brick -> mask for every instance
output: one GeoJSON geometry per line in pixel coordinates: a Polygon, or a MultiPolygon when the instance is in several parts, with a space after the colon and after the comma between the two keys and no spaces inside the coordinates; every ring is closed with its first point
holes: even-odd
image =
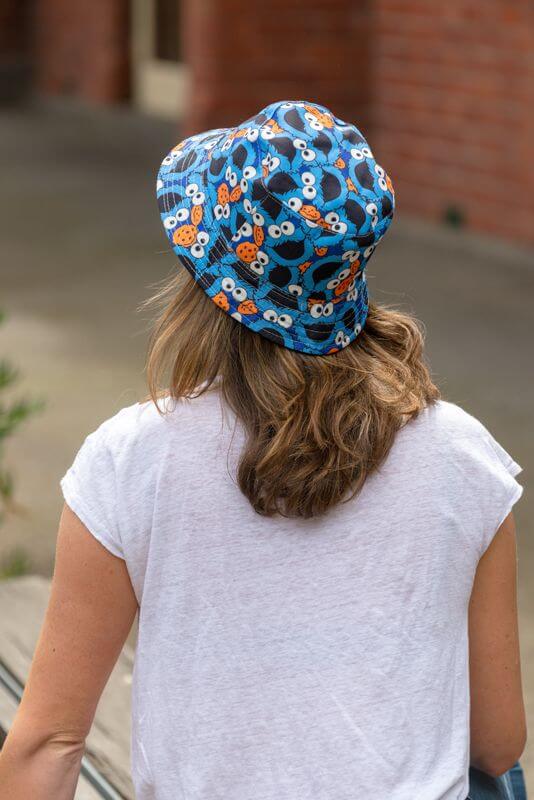
{"type": "Polygon", "coordinates": [[[119,101],[127,97],[129,88],[129,5],[127,0],[94,0],[90,4],[82,0],[37,0],[36,18],[36,68],[38,88],[47,93],[56,94],[64,93],[75,94],[98,103],[110,103],[119,101]]]}

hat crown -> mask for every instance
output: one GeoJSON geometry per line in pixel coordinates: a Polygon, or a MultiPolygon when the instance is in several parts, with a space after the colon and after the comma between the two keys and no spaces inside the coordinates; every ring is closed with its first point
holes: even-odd
{"type": "Polygon", "coordinates": [[[393,211],[393,191],[386,173],[376,162],[364,135],[353,125],[343,122],[322,106],[304,101],[276,102],[234,128],[213,130],[184,141],[163,161],[158,190],[164,225],[181,260],[221,308],[270,338],[305,352],[329,352],[347,344],[358,333],[365,320],[367,301],[364,268],[377,242],[390,224],[393,211]]]}
{"type": "Polygon", "coordinates": [[[234,187],[244,179],[242,198],[248,197],[252,204],[263,198],[279,202],[293,220],[310,229],[317,227],[346,238],[362,238],[364,244],[377,240],[384,220],[389,220],[393,210],[393,198],[383,197],[388,188],[384,171],[376,162],[370,147],[362,133],[353,125],[334,117],[328,109],[306,101],[286,101],[272,104],[228,133],[214,148],[213,156],[218,164],[224,159],[227,165],[220,183],[231,181],[234,187]]]}

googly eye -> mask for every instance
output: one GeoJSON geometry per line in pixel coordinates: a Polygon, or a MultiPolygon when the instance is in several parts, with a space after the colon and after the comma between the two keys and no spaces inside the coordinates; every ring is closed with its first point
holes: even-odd
{"type": "Polygon", "coordinates": [[[248,181],[244,178],[242,178],[240,182],[240,187],[242,192],[245,193],[248,189],[248,181]]]}
{"type": "Polygon", "coordinates": [[[201,205],[203,204],[205,200],[205,196],[204,192],[200,191],[198,191],[193,195],[192,200],[192,204],[195,205],[201,205]]]}
{"type": "Polygon", "coordinates": [[[174,160],[173,156],[169,154],[163,159],[162,164],[166,166],[169,166],[173,164],[174,160]]]}
{"type": "Polygon", "coordinates": [[[204,248],[199,242],[193,244],[190,251],[192,256],[196,258],[200,258],[204,256],[205,252],[204,248]]]}
{"type": "Polygon", "coordinates": [[[380,164],[375,164],[374,170],[375,168],[375,173],[381,177],[385,177],[385,171],[382,166],[378,165],[380,164]]]}
{"type": "Polygon", "coordinates": [[[218,204],[214,206],[213,210],[214,216],[216,220],[220,220],[222,218],[223,214],[223,206],[219,204],[218,204]]]}
{"type": "Polygon", "coordinates": [[[189,209],[183,208],[184,209],[179,209],[176,213],[176,219],[181,222],[182,222],[189,218],[189,209]]]}
{"type": "Polygon", "coordinates": [[[232,144],[232,140],[230,139],[226,139],[222,145],[221,148],[222,151],[226,151],[230,148],[232,144]]]}
{"type": "Polygon", "coordinates": [[[330,316],[333,312],[334,310],[334,306],[332,302],[329,302],[324,305],[323,310],[323,316],[330,316]]]}
{"type": "Polygon", "coordinates": [[[251,224],[247,222],[244,222],[241,226],[239,230],[242,236],[248,237],[252,235],[253,229],[251,224]]]}
{"type": "Polygon", "coordinates": [[[164,186],[164,182],[160,179],[158,178],[156,182],[156,191],[157,191],[161,190],[164,186]]]}
{"type": "Polygon", "coordinates": [[[302,157],[305,161],[309,162],[314,160],[316,157],[316,152],[309,148],[306,148],[306,149],[302,151],[302,157]]]}
{"type": "Polygon", "coordinates": [[[372,245],[365,249],[364,254],[364,258],[368,259],[371,256],[375,249],[375,247],[376,246],[372,245]]]}
{"type": "Polygon", "coordinates": [[[237,242],[241,240],[242,236],[240,231],[237,231],[231,238],[231,239],[233,242],[237,242]]]}
{"type": "Polygon", "coordinates": [[[308,147],[307,146],[305,141],[299,138],[294,138],[293,143],[294,147],[299,150],[304,150],[308,147]]]}
{"type": "Polygon", "coordinates": [[[297,212],[301,210],[303,203],[301,199],[297,197],[292,197],[288,199],[288,205],[292,210],[297,211],[297,212]]]}
{"type": "Polygon", "coordinates": [[[269,171],[274,171],[280,164],[280,159],[277,157],[272,157],[269,164],[269,171]]]}
{"type": "Polygon", "coordinates": [[[191,183],[186,186],[185,192],[186,196],[190,197],[190,198],[194,196],[199,190],[199,186],[195,183],[191,183]]]}
{"type": "Polygon", "coordinates": [[[234,172],[232,172],[228,180],[230,187],[234,188],[237,184],[238,180],[237,179],[237,174],[234,172]]]}
{"type": "Polygon", "coordinates": [[[287,109],[295,107],[294,106],[294,104],[290,102],[286,102],[281,105],[281,108],[287,109]]]}
{"type": "Polygon", "coordinates": [[[249,199],[245,198],[243,202],[243,206],[246,213],[251,214],[252,212],[252,205],[249,199]]]}
{"type": "Polygon", "coordinates": [[[340,278],[335,278],[330,280],[327,284],[327,288],[330,289],[334,289],[339,285],[341,281],[340,278]]]}
{"type": "Polygon", "coordinates": [[[232,171],[230,166],[227,166],[225,173],[225,180],[229,182],[230,178],[232,171]]]}
{"type": "Polygon", "coordinates": [[[360,253],[359,251],[349,250],[344,252],[342,256],[342,260],[353,260],[359,257],[360,253]]]}
{"type": "Polygon", "coordinates": [[[372,228],[375,228],[378,223],[378,216],[374,216],[372,219],[371,224],[372,228]]]}
{"type": "Polygon", "coordinates": [[[261,265],[266,266],[269,262],[269,256],[262,251],[258,251],[257,254],[257,259],[261,265]]]}
{"type": "Polygon", "coordinates": [[[323,304],[320,304],[316,303],[311,306],[310,311],[310,315],[314,318],[318,318],[322,316],[323,312],[323,304]]]}
{"type": "Polygon", "coordinates": [[[376,203],[370,202],[371,203],[367,203],[366,208],[367,213],[373,216],[374,216],[378,213],[378,209],[376,203]]]}
{"type": "Polygon", "coordinates": [[[252,271],[261,276],[264,272],[264,267],[257,260],[253,260],[249,265],[252,271]]]}
{"type": "Polygon", "coordinates": [[[281,225],[281,231],[286,235],[291,235],[295,232],[295,228],[294,224],[289,221],[284,221],[281,225]]]}
{"type": "Polygon", "coordinates": [[[259,134],[259,130],[256,128],[253,128],[249,129],[246,135],[246,139],[251,142],[255,142],[258,138],[259,134]]]}
{"type": "Polygon", "coordinates": [[[310,125],[311,128],[317,131],[323,130],[324,126],[314,115],[309,112],[307,112],[303,115],[310,125]]]}
{"type": "Polygon", "coordinates": [[[282,232],[280,227],[274,224],[269,226],[268,231],[269,235],[273,238],[277,239],[280,238],[282,232]]]}
{"type": "Polygon", "coordinates": [[[351,151],[351,156],[358,161],[359,161],[363,160],[364,156],[362,150],[361,150],[357,148],[352,148],[351,151]]]}
{"type": "Polygon", "coordinates": [[[279,315],[278,320],[278,324],[282,326],[283,328],[287,329],[291,327],[293,321],[291,316],[283,313],[284,314],[279,315]]]}
{"type": "Polygon", "coordinates": [[[338,222],[339,222],[339,215],[335,212],[330,212],[325,215],[325,221],[330,225],[332,225],[338,222]]]}
{"type": "Polygon", "coordinates": [[[254,213],[253,214],[253,220],[255,225],[259,226],[263,226],[265,221],[264,217],[260,213],[256,212],[254,213]]]}
{"type": "Polygon", "coordinates": [[[317,223],[312,221],[313,220],[305,219],[306,225],[311,228],[317,228],[318,226],[318,224],[317,223]]]}
{"type": "Polygon", "coordinates": [[[206,231],[202,231],[198,233],[197,238],[197,242],[204,246],[208,244],[210,238],[208,233],[206,231]]]}
{"type": "Polygon", "coordinates": [[[301,286],[294,284],[292,284],[288,286],[288,292],[292,295],[297,297],[301,295],[303,290],[301,286]]]}
{"type": "Polygon", "coordinates": [[[347,224],[343,222],[336,222],[338,223],[334,223],[331,227],[334,232],[342,234],[346,233],[347,229],[347,224]]]}
{"type": "Polygon", "coordinates": [[[243,301],[247,298],[247,294],[246,290],[242,287],[236,287],[232,292],[232,296],[239,302],[243,301]]]}
{"type": "Polygon", "coordinates": [[[277,322],[278,318],[278,316],[276,312],[272,309],[267,309],[263,314],[263,318],[268,321],[273,323],[277,322]]]}
{"type": "Polygon", "coordinates": [[[243,171],[243,177],[248,180],[253,179],[256,175],[256,171],[255,167],[251,166],[247,166],[243,171]]]}
{"type": "Polygon", "coordinates": [[[313,199],[316,197],[317,193],[316,189],[312,186],[305,186],[303,189],[303,196],[308,199],[313,199]]]}
{"type": "Polygon", "coordinates": [[[301,176],[304,185],[311,185],[315,184],[316,180],[315,176],[313,173],[309,172],[303,172],[301,176]]]}
{"type": "Polygon", "coordinates": [[[223,218],[228,219],[230,216],[230,207],[228,204],[224,206],[222,210],[222,214],[223,218]]]}
{"type": "Polygon", "coordinates": [[[378,184],[382,191],[387,191],[388,189],[388,187],[386,179],[382,177],[380,177],[378,181],[378,184]]]}
{"type": "Polygon", "coordinates": [[[222,289],[226,292],[231,292],[234,290],[235,286],[235,282],[232,278],[228,277],[224,277],[221,284],[222,289]]]}
{"type": "Polygon", "coordinates": [[[339,272],[338,277],[340,281],[342,281],[346,279],[350,274],[350,270],[348,269],[344,269],[339,272]]]}
{"type": "Polygon", "coordinates": [[[270,140],[274,138],[275,134],[272,130],[271,128],[267,127],[261,129],[261,137],[265,140],[270,140]]]}
{"type": "Polygon", "coordinates": [[[354,331],[357,336],[360,332],[361,332],[362,328],[361,324],[359,323],[358,322],[355,326],[354,331]]]}
{"type": "Polygon", "coordinates": [[[344,338],[344,334],[343,331],[339,330],[336,334],[335,339],[335,343],[339,346],[341,346],[344,338]]]}
{"type": "Polygon", "coordinates": [[[365,158],[372,158],[373,155],[372,152],[368,146],[365,146],[361,148],[362,154],[363,154],[365,158]]]}
{"type": "Polygon", "coordinates": [[[164,227],[168,230],[171,230],[175,228],[177,224],[177,217],[173,215],[166,217],[163,222],[164,227]]]}

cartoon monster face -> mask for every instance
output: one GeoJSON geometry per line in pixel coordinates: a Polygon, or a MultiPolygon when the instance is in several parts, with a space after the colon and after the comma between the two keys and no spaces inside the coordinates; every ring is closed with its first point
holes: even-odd
{"type": "Polygon", "coordinates": [[[255,331],[284,346],[310,354],[332,353],[354,340],[365,323],[368,303],[364,271],[369,258],[390,224],[395,205],[392,183],[359,130],[334,116],[328,109],[309,102],[288,101],[272,104],[234,128],[219,129],[184,140],[164,158],[157,180],[158,201],[166,234],[179,258],[220,309],[255,331]]]}

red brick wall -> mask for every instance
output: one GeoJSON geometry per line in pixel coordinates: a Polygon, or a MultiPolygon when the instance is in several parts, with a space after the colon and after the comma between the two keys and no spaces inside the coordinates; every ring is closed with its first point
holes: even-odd
{"type": "Polygon", "coordinates": [[[245,0],[182,0],[185,60],[190,64],[193,84],[191,111],[186,123],[188,132],[236,122],[276,99],[312,99],[329,105],[338,115],[356,117],[363,126],[368,117],[370,46],[369,28],[372,0],[245,0]]]}
{"type": "Polygon", "coordinates": [[[36,19],[36,48],[37,88],[46,93],[55,94],[71,93],[99,103],[115,102],[127,97],[129,85],[129,0],[38,0],[36,19]]]}
{"type": "MultiPolygon", "coordinates": [[[[339,116],[354,120],[370,138],[373,148],[396,182],[399,211],[442,220],[448,211],[458,213],[470,227],[534,245],[534,6],[531,0],[465,0],[262,0],[182,0],[183,56],[190,66],[192,85],[189,114],[183,125],[184,133],[234,123],[276,99],[310,98],[326,104],[339,116]]],[[[70,92],[98,102],[114,102],[128,95],[129,0],[36,0],[38,8],[36,47],[38,87],[47,92],[70,92]]]]}
{"type": "Polygon", "coordinates": [[[442,3],[425,0],[376,0],[373,51],[373,144],[398,187],[398,209],[438,219],[442,218],[448,206],[458,207],[470,227],[534,244],[534,5],[528,0],[448,0],[442,3]]]}

